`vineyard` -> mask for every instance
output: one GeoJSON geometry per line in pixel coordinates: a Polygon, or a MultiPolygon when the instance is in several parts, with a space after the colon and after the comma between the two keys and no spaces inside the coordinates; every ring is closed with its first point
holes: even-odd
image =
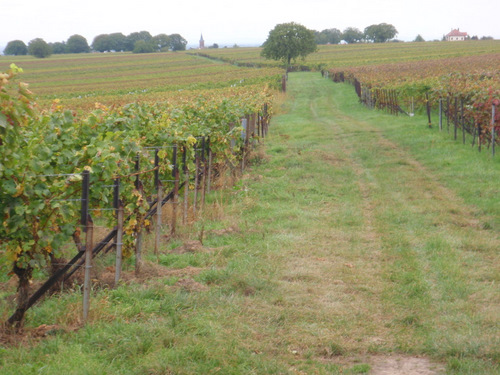
{"type": "MultiPolygon", "coordinates": [[[[299,60],[295,63],[309,69],[314,70],[333,68],[347,68],[365,66],[373,66],[385,64],[415,62],[430,60],[452,59],[458,57],[487,55],[500,53],[500,41],[493,40],[489,41],[454,43],[430,42],[422,43],[387,43],[340,45],[326,45],[318,46],[318,52],[311,54],[304,60],[299,60]]],[[[230,48],[226,49],[212,49],[204,50],[201,54],[227,62],[244,66],[281,66],[281,63],[271,60],[266,60],[260,56],[261,48],[230,48]]],[[[195,54],[199,52],[186,52],[195,54]]]]}
{"type": "Polygon", "coordinates": [[[427,110],[429,126],[432,126],[431,112],[438,112],[440,129],[443,129],[443,119],[446,115],[447,129],[453,126],[455,139],[457,139],[457,132],[461,131],[464,144],[466,132],[473,136],[472,144],[477,143],[480,150],[483,145],[494,147],[498,140],[495,136],[499,129],[500,113],[497,109],[500,102],[500,72],[498,68],[500,53],[477,56],[469,56],[445,59],[382,65],[331,69],[325,73],[336,82],[349,82],[354,85],[361,102],[372,108],[387,109],[390,113],[412,115],[417,111],[427,110]]]}
{"type": "MultiPolygon", "coordinates": [[[[263,86],[278,87],[282,73],[281,69],[274,67],[263,69],[253,69],[218,63],[183,53],[133,54],[90,54],[57,56],[47,60],[33,59],[22,56],[16,57],[14,62],[24,69],[23,81],[29,82],[30,90],[37,94],[36,101],[40,108],[48,108],[56,98],[65,108],[88,111],[94,109],[95,102],[114,107],[122,106],[133,101],[149,103],[164,101],[179,103],[189,102],[199,96],[239,96],[249,92],[259,92],[263,86]]],[[[0,57],[0,70],[7,70],[12,60],[8,57],[0,57]]]]}
{"type": "MultiPolygon", "coordinates": [[[[354,85],[360,101],[372,108],[387,109],[390,113],[412,115],[416,112],[427,111],[430,125],[432,125],[432,113],[442,130],[445,117],[447,129],[453,128],[454,139],[460,131],[465,144],[465,133],[472,135],[472,145],[477,144],[480,151],[483,145],[494,146],[498,141],[495,135],[499,131],[500,111],[496,109],[500,102],[500,42],[492,40],[483,42],[449,43],[438,42],[418,43],[391,43],[320,46],[318,52],[310,55],[307,59],[296,62],[295,70],[320,70],[336,82],[349,82],[354,85]]],[[[234,49],[203,51],[204,56],[238,65],[263,67],[280,63],[266,61],[260,55],[260,49],[254,48],[241,53],[234,49]]]]}
{"type": "Polygon", "coordinates": [[[498,286],[499,211],[497,203],[498,160],[466,148],[427,128],[425,124],[465,136],[468,131],[478,146],[493,148],[500,121],[499,41],[458,43],[398,43],[322,46],[297,68],[316,71],[285,75],[278,63],[261,59],[259,48],[234,48],[138,55],[123,53],[67,55],[41,59],[0,56],[0,271],[0,367],[5,374],[51,373],[195,374],[216,373],[297,374],[337,374],[386,373],[390,362],[396,373],[498,374],[498,286]],[[286,98],[277,91],[287,88],[286,98]]]}
{"type": "MultiPolygon", "coordinates": [[[[131,80],[118,63],[116,76],[110,78],[108,71],[86,80],[87,73],[80,68],[67,67],[64,75],[58,76],[60,69],[49,66],[41,68],[32,80],[45,86],[41,94],[64,92],[63,99],[54,99],[48,109],[42,105],[50,100],[44,94],[36,99],[26,84],[17,80],[24,71],[13,64],[2,76],[0,87],[0,144],[1,150],[0,171],[2,224],[0,234],[2,278],[8,273],[17,275],[19,282],[16,313],[9,318],[9,325],[21,325],[26,310],[64,274],[55,272],[63,258],[74,257],[70,263],[62,265],[65,270],[75,265],[85,252],[95,255],[103,249],[102,240],[95,249],[88,225],[97,219],[101,228],[115,229],[105,238],[126,258],[135,253],[136,263],[140,264],[141,233],[152,226],[151,216],[169,200],[178,200],[179,188],[194,189],[194,207],[198,199],[196,195],[207,175],[220,173],[221,165],[230,165],[233,170],[243,163],[249,144],[254,137],[264,136],[272,110],[273,87],[276,81],[276,69],[259,71],[212,64],[196,64],[185,69],[186,61],[199,62],[199,58],[183,57],[178,60],[176,55],[164,82],[149,71],[147,82],[156,82],[143,92],[151,90],[154,94],[134,97],[135,103],[121,105],[131,97],[116,93],[139,87],[145,82],[143,75],[131,80]],[[29,285],[34,274],[45,269],[53,269],[49,284],[44,286],[29,299],[29,285]],[[85,111],[93,97],[80,100],[80,94],[91,90],[91,86],[103,93],[104,103],[94,102],[94,111],[85,111]],[[167,82],[175,82],[172,87],[192,88],[187,94],[167,93],[167,82]],[[66,82],[76,68],[84,77],[66,82]],[[66,101],[75,105],[80,111],[65,109],[66,101]],[[117,239],[116,226],[122,226],[123,238],[117,239]],[[117,224],[118,208],[122,206],[122,222],[117,224]],[[70,241],[79,253],[73,257],[70,241]],[[165,191],[164,198],[158,191],[165,191]]],[[[189,197],[185,195],[185,216],[189,197]]],[[[171,227],[175,233],[175,218],[171,227]]],[[[100,59],[91,62],[101,64],[100,59]]],[[[125,63],[123,69],[130,69],[125,63]]]]}

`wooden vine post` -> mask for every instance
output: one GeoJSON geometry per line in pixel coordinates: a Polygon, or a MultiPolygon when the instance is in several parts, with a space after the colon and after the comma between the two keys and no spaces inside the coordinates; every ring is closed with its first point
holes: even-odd
{"type": "Polygon", "coordinates": [[[177,215],[177,211],[179,187],[179,176],[180,178],[177,158],[178,148],[176,143],[173,148],[173,167],[172,174],[174,181],[174,188],[172,204],[172,214],[171,231],[170,235],[174,237],[176,233],[177,215]]]}
{"type": "Polygon", "coordinates": [[[114,204],[115,212],[117,223],[117,231],[115,241],[116,251],[115,274],[115,286],[118,284],[121,276],[122,264],[123,232],[124,217],[124,213],[123,204],[119,197],[120,191],[120,180],[118,177],[114,182],[114,204]]]}
{"type": "Polygon", "coordinates": [[[158,257],[160,244],[161,235],[162,217],[163,188],[162,184],[159,178],[159,163],[158,148],[155,151],[155,173],[154,171],[155,179],[155,185],[157,192],[157,203],[156,218],[156,222],[154,254],[158,257]]]}
{"type": "Polygon", "coordinates": [[[123,255],[122,256],[123,242],[123,232],[124,216],[124,212],[123,203],[119,199],[117,209],[117,223],[116,246],[116,253],[115,276],[115,286],[118,284],[121,276],[122,265],[122,261],[123,255]]]}
{"type": "Polygon", "coordinates": [[[189,205],[188,199],[189,201],[189,170],[187,164],[187,149],[186,145],[184,145],[183,154],[183,161],[184,183],[184,190],[183,211],[183,222],[184,226],[187,222],[189,205]]]}
{"type": "Polygon", "coordinates": [[[495,148],[496,136],[495,131],[496,133],[495,124],[496,108],[495,104],[492,104],[492,122],[491,120],[492,126],[491,136],[492,146],[492,156],[495,156],[495,148]]]}
{"type": "MultiPolygon", "coordinates": [[[[143,234],[143,230],[141,226],[138,227],[137,233],[135,251],[135,257],[136,255],[135,264],[135,275],[137,276],[140,274],[142,265],[142,256],[143,234]]],[[[142,194],[143,193],[141,185],[142,185],[139,177],[140,165],[140,156],[141,155],[137,154],[135,168],[137,174],[135,184],[136,189],[142,194]]]]}
{"type": "Polygon", "coordinates": [[[89,202],[90,180],[90,173],[88,170],[84,170],[83,174],[82,185],[81,212],[81,224],[86,235],[85,248],[84,284],[83,291],[83,321],[87,322],[90,305],[91,277],[92,260],[93,242],[93,222],[91,217],[89,214],[89,202]]]}

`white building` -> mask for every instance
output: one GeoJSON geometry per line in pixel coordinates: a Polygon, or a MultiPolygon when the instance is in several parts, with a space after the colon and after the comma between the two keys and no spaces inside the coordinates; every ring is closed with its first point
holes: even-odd
{"type": "Polygon", "coordinates": [[[458,29],[452,29],[451,32],[446,35],[446,40],[449,41],[465,41],[468,35],[467,32],[460,32],[460,30],[458,29]]]}

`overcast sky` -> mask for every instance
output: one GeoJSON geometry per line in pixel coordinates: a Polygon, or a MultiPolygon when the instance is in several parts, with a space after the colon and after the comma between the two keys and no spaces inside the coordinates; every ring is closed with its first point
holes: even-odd
{"type": "Polygon", "coordinates": [[[459,28],[473,36],[491,36],[500,40],[500,0],[494,0],[334,0],[131,0],[0,0],[0,46],[5,46],[9,41],[19,39],[26,43],[35,38],[42,38],[48,42],[66,41],[71,35],[78,34],[84,36],[90,45],[96,35],[121,32],[127,35],[132,32],[145,30],[154,35],[180,33],[188,42],[188,46],[197,45],[202,32],[207,46],[216,43],[220,45],[260,45],[265,41],[269,32],[276,24],[293,21],[318,31],[329,28],[344,29],[351,26],[362,30],[367,26],[384,22],[394,25],[399,33],[396,38],[407,41],[413,40],[420,33],[425,40],[440,39],[453,28],[459,28]]]}

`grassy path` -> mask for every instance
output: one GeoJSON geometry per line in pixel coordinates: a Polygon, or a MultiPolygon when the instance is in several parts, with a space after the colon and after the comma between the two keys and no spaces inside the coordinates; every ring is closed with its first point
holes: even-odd
{"type": "MultiPolygon", "coordinates": [[[[274,199],[275,212],[271,216],[283,229],[282,235],[290,236],[290,245],[286,246],[279,278],[289,323],[281,334],[291,338],[291,346],[303,353],[323,353],[326,361],[336,354],[389,353],[423,354],[446,361],[450,370],[467,373],[496,371],[482,361],[485,357],[498,362],[499,331],[498,326],[498,249],[500,244],[497,230],[493,232],[479,208],[465,202],[460,193],[449,188],[445,176],[426,167],[407,149],[387,137],[393,127],[400,126],[402,120],[365,110],[357,105],[349,87],[333,85],[314,75],[292,75],[291,91],[294,101],[289,113],[276,119],[274,131],[283,133],[269,147],[272,158],[264,171],[269,177],[255,189],[272,190],[272,194],[261,199],[267,205],[274,199]]],[[[470,163],[463,166],[469,169],[474,166],[470,163]]],[[[478,178],[472,172],[468,179],[478,178]]]]}
{"type": "MultiPolygon", "coordinates": [[[[181,240],[167,245],[159,260],[168,272],[152,267],[159,276],[137,284],[96,292],[90,324],[73,333],[55,333],[53,337],[18,348],[0,348],[0,366],[5,374],[57,373],[94,374],[407,374],[499,374],[500,353],[499,285],[500,209],[497,202],[500,162],[450,141],[447,136],[425,129],[426,119],[393,117],[359,107],[352,88],[322,79],[317,73],[291,74],[285,112],[273,118],[272,134],[265,142],[265,151],[227,196],[217,191],[210,199],[211,213],[194,228],[204,236],[202,251],[172,252],[181,240]]],[[[64,295],[45,302],[27,318],[34,327],[43,323],[70,326],[81,301],[79,295],[64,295]]]]}

